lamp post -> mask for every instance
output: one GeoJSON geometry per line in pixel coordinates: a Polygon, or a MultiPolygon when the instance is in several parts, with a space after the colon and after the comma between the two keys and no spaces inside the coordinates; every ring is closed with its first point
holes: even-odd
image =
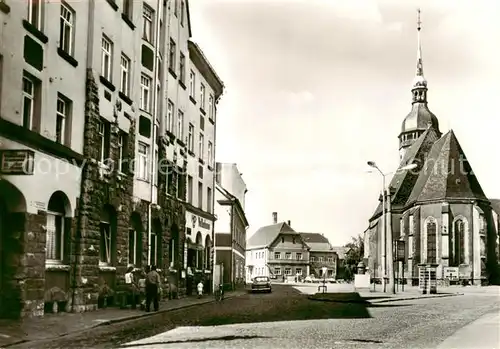
{"type": "MultiPolygon", "coordinates": [[[[392,267],[389,274],[391,287],[391,291],[394,295],[395,291],[395,269],[393,265],[394,261],[393,255],[392,238],[392,229],[389,229],[389,234],[387,234],[386,207],[386,176],[391,174],[394,172],[385,173],[380,169],[374,161],[368,161],[367,164],[371,167],[375,168],[381,175],[383,180],[382,183],[382,252],[383,256],[382,267],[382,277],[383,292],[386,292],[387,263],[387,259],[389,259],[391,263],[392,267]],[[387,249],[387,241],[391,241],[391,248],[387,249]],[[386,257],[389,252],[389,258],[386,257]]],[[[414,169],[418,166],[415,163],[400,167],[397,171],[402,171],[414,169]]],[[[390,193],[388,193],[388,198],[390,201],[390,193]]]]}

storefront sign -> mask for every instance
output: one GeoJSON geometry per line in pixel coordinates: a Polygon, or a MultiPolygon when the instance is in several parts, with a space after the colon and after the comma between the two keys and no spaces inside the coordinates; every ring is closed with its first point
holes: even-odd
{"type": "Polygon", "coordinates": [[[0,152],[1,161],[0,162],[0,171],[2,174],[17,175],[33,175],[34,169],[34,152],[31,150],[4,150],[0,152]]]}
{"type": "Polygon", "coordinates": [[[188,247],[187,243],[184,243],[184,258],[183,265],[185,270],[187,267],[187,263],[188,251],[188,247]]]}
{"type": "Polygon", "coordinates": [[[444,267],[443,270],[443,274],[445,279],[454,280],[458,280],[459,278],[459,268],[457,267],[444,267]]]}
{"type": "Polygon", "coordinates": [[[205,229],[210,230],[211,226],[206,220],[200,217],[198,217],[198,223],[200,227],[205,229]]]}

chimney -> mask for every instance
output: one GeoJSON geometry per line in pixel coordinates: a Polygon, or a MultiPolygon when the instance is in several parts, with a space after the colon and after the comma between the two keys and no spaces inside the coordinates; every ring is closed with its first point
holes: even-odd
{"type": "Polygon", "coordinates": [[[291,221],[289,220],[288,219],[287,223],[291,228],[291,221]]]}
{"type": "Polygon", "coordinates": [[[273,212],[272,214],[273,220],[273,224],[277,224],[277,212],[273,212]]]}

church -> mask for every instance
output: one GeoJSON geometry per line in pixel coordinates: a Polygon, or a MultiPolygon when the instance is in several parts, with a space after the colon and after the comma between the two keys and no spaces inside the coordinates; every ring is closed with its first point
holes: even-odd
{"type": "Polygon", "coordinates": [[[450,270],[460,271],[460,278],[474,285],[499,284],[499,201],[488,199],[482,189],[453,130],[443,135],[440,130],[438,118],[430,111],[428,104],[428,85],[424,74],[420,40],[420,19],[417,27],[418,33],[417,67],[412,89],[412,101],[411,110],[402,123],[399,139],[400,165],[389,184],[385,201],[380,197],[378,206],[369,221],[369,226],[365,233],[365,259],[367,270],[375,280],[381,280],[384,274],[388,278],[391,263],[387,254],[388,249],[395,245],[390,239],[404,241],[404,254],[395,266],[398,275],[404,275],[407,284],[418,285],[419,264],[437,264],[436,274],[439,286],[448,275],[450,270]],[[383,210],[386,218],[384,235],[383,210]]]}

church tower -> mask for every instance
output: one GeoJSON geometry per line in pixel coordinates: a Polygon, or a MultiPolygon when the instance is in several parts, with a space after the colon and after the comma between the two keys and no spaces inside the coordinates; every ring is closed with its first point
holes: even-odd
{"type": "Polygon", "coordinates": [[[437,117],[429,110],[427,103],[427,81],[424,76],[422,55],[421,42],[420,36],[421,32],[420,9],[417,12],[417,35],[418,39],[417,56],[417,64],[415,77],[413,81],[412,91],[412,108],[410,112],[405,118],[402,124],[401,132],[398,137],[399,139],[399,145],[400,161],[402,160],[407,150],[420,136],[426,129],[431,127],[435,129],[440,137],[439,124],[437,117]]]}

